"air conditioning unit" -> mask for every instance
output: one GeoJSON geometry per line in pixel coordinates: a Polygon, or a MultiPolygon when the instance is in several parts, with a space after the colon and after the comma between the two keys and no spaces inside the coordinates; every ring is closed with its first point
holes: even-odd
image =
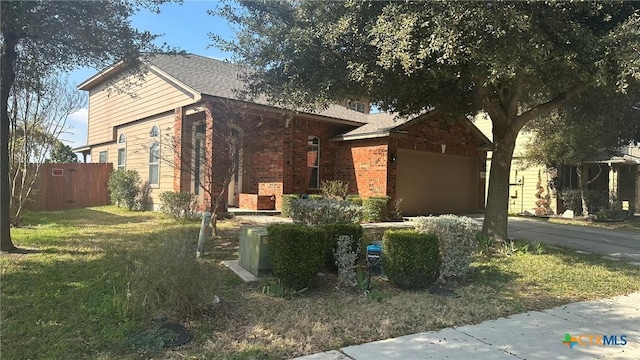
{"type": "Polygon", "coordinates": [[[239,256],[239,265],[251,273],[256,276],[262,275],[271,271],[272,269],[272,265],[268,247],[269,241],[267,227],[263,226],[243,226],[241,230],[239,256]]]}

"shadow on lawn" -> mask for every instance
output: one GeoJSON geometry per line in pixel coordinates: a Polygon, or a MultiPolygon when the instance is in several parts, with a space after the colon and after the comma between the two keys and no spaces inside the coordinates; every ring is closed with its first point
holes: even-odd
{"type": "Polygon", "coordinates": [[[583,254],[577,253],[573,250],[564,248],[559,248],[551,250],[554,254],[562,260],[566,265],[577,265],[582,264],[596,266],[601,266],[610,271],[622,271],[624,275],[633,276],[640,276],[640,267],[632,265],[627,263],[628,259],[621,259],[617,261],[608,259],[603,259],[603,254],[583,254]]]}

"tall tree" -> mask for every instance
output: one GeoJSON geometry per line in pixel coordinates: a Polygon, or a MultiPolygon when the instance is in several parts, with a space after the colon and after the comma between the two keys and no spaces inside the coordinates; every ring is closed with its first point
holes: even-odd
{"type": "Polygon", "coordinates": [[[472,115],[483,109],[492,119],[494,144],[486,212],[482,231],[497,238],[507,238],[508,178],[517,134],[528,122],[557,108],[587,89],[598,89],[604,92],[624,91],[629,82],[640,80],[640,4],[631,2],[432,2],[323,2],[307,1],[285,2],[262,2],[240,1],[241,6],[225,5],[214,11],[237,26],[236,39],[228,42],[212,34],[212,39],[218,47],[235,54],[236,60],[257,70],[248,77],[248,95],[266,94],[271,101],[298,107],[311,108],[346,99],[368,98],[385,110],[391,110],[406,114],[416,114],[434,107],[445,113],[472,115]]]}
{"type": "Polygon", "coordinates": [[[575,165],[582,206],[582,215],[587,216],[590,211],[587,196],[588,185],[598,179],[602,174],[603,168],[598,162],[598,172],[590,179],[582,168],[586,160],[606,160],[617,153],[631,142],[640,140],[640,91],[634,85],[625,96],[618,93],[604,94],[596,89],[587,91],[568,102],[566,106],[551,113],[549,117],[534,120],[527,127],[536,133],[531,142],[527,144],[526,153],[527,161],[557,168],[563,165],[575,165]]]}
{"type": "MultiPolygon", "coordinates": [[[[13,226],[18,226],[21,221],[21,214],[26,203],[30,200],[41,165],[45,162],[50,152],[55,159],[56,147],[65,146],[57,139],[67,130],[66,120],[69,115],[83,106],[85,102],[84,97],[65,80],[55,77],[51,77],[39,83],[37,89],[30,88],[27,83],[15,84],[11,90],[8,109],[10,126],[9,157],[10,207],[10,221],[13,226]]],[[[78,160],[76,156],[67,145],[73,159],[78,160]]]]}
{"type": "Polygon", "coordinates": [[[10,90],[15,82],[30,83],[34,89],[40,83],[42,74],[49,74],[86,66],[102,69],[115,64],[120,61],[125,61],[135,68],[139,61],[142,52],[153,52],[161,50],[154,45],[155,35],[133,29],[128,18],[143,6],[158,12],[158,6],[166,0],[64,1],[40,1],[0,1],[0,34],[2,42],[0,57],[1,68],[0,77],[0,251],[12,251],[17,250],[11,241],[9,221],[9,159],[8,155],[9,125],[7,106],[10,90]]]}

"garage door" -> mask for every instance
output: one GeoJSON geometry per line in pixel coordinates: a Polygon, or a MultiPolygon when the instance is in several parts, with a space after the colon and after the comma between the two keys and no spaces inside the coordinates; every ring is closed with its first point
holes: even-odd
{"type": "Polygon", "coordinates": [[[408,150],[399,150],[397,157],[397,166],[396,193],[403,199],[401,207],[404,216],[454,213],[460,214],[477,212],[478,199],[478,166],[477,159],[465,157],[408,150]]]}

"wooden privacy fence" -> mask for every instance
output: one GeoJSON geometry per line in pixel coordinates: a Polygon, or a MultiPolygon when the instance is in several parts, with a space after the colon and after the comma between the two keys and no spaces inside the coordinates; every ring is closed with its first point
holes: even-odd
{"type": "Polygon", "coordinates": [[[29,202],[28,209],[36,211],[59,210],[106,205],[110,203],[108,187],[108,180],[114,166],[110,163],[79,163],[75,164],[42,164],[39,170],[39,175],[34,187],[33,201],[29,202]]]}

